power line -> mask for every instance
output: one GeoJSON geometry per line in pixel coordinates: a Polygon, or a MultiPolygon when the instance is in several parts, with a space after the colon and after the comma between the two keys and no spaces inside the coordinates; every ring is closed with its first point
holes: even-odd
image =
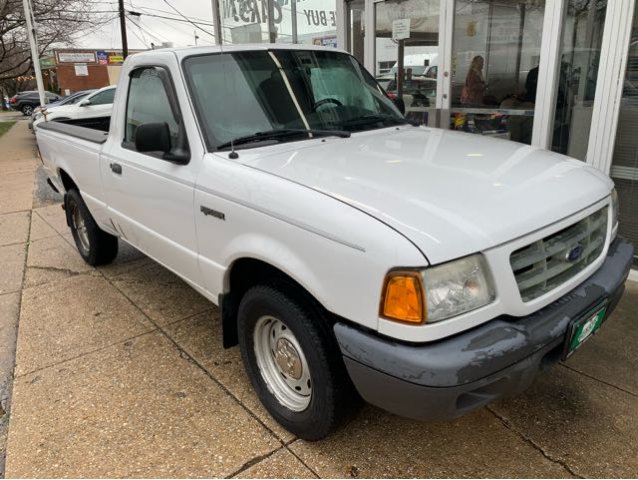
{"type": "MultiPolygon", "coordinates": [[[[177,15],[171,11],[144,6],[140,6],[139,9],[148,10],[159,12],[172,15],[177,15]]],[[[185,15],[180,15],[183,16],[190,19],[190,20],[197,21],[204,23],[208,21],[205,18],[185,15]]],[[[131,7],[134,8],[132,5],[131,3],[131,7]]]]}
{"type": "Polygon", "coordinates": [[[185,23],[189,23],[195,26],[200,25],[212,26],[214,24],[210,23],[200,22],[195,22],[189,19],[184,20],[179,18],[171,17],[149,13],[143,12],[134,11],[130,11],[127,13],[137,16],[138,13],[145,16],[163,19],[175,21],[185,23]]]}
{"type": "MultiPolygon", "coordinates": [[[[194,21],[189,19],[189,17],[185,20],[181,18],[169,17],[146,12],[147,7],[139,7],[139,11],[129,11],[130,14],[137,16],[138,14],[150,17],[174,21],[184,23],[188,23],[194,25],[214,26],[214,23],[209,23],[202,21],[194,21]]],[[[222,27],[232,31],[232,27],[222,26],[222,27]]],[[[214,35],[204,30],[205,32],[214,37],[214,35]]],[[[156,8],[152,10],[157,10],[156,8]]]]}
{"type": "Polygon", "coordinates": [[[209,32],[201,27],[196,23],[195,23],[189,19],[184,15],[177,9],[167,0],[163,0],[169,7],[181,16],[187,21],[197,28],[206,33],[214,38],[215,38],[215,35],[209,32]]]}
{"type": "MultiPolygon", "coordinates": [[[[148,45],[147,41],[138,34],[135,30],[131,30],[131,32],[137,39],[141,41],[144,46],[148,47],[151,45],[148,45]]],[[[141,34],[141,29],[140,32],[141,34]]],[[[129,20],[130,22],[130,19],[129,20]]]]}
{"type": "Polygon", "coordinates": [[[141,23],[138,23],[133,20],[129,17],[129,21],[139,28],[139,29],[147,34],[151,37],[160,42],[164,42],[165,40],[156,35],[142,26],[141,23]]]}

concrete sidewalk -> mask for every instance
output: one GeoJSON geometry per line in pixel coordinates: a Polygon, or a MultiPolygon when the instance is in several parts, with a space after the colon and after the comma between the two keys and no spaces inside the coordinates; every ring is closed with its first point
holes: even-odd
{"type": "Polygon", "coordinates": [[[0,320],[8,325],[19,315],[15,377],[10,408],[6,477],[431,477],[638,477],[638,352],[638,328],[634,316],[638,308],[638,286],[631,284],[619,308],[600,333],[567,362],[546,372],[525,395],[495,404],[450,423],[421,423],[399,418],[367,405],[349,425],[325,441],[310,443],[295,439],[269,417],[257,400],[244,373],[238,349],[222,350],[217,309],[164,268],[121,242],[121,253],[113,264],[96,270],[84,264],[76,250],[59,204],[32,198],[34,181],[33,138],[22,121],[0,140],[0,257],[4,269],[0,281],[0,320]]]}

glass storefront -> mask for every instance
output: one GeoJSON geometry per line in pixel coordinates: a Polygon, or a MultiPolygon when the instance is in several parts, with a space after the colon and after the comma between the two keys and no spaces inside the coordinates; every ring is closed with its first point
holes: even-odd
{"type": "Polygon", "coordinates": [[[593,0],[585,2],[581,0],[568,0],[567,10],[563,26],[560,56],[560,69],[553,130],[552,150],[582,160],[586,158],[594,101],[607,5],[607,0],[593,0]]]}
{"type": "Polygon", "coordinates": [[[260,43],[295,43],[319,45],[337,47],[336,27],[336,0],[219,0],[223,40],[223,44],[260,43]]]}
{"type": "Polygon", "coordinates": [[[351,0],[347,2],[347,28],[346,33],[348,50],[360,63],[364,64],[364,56],[365,22],[365,0],[351,0]]]}
{"type": "Polygon", "coordinates": [[[530,144],[532,137],[545,3],[544,0],[491,1],[457,0],[455,4],[452,59],[451,110],[450,128],[508,139],[530,144]]]}
{"type": "MultiPolygon", "coordinates": [[[[626,71],[622,85],[622,93],[616,138],[611,169],[611,175],[615,183],[619,196],[620,204],[619,227],[619,234],[633,241],[638,249],[638,107],[638,10],[634,16],[633,25],[627,61],[626,71]]],[[[634,267],[638,267],[638,261],[635,256],[634,267]]]]}
{"type": "Polygon", "coordinates": [[[376,78],[391,98],[403,100],[406,117],[427,125],[430,117],[434,112],[434,106],[437,90],[437,70],[439,51],[439,0],[390,0],[375,4],[375,38],[377,58],[376,78]]]}

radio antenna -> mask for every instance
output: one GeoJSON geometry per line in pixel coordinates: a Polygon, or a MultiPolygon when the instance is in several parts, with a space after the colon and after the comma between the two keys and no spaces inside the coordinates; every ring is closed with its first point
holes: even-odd
{"type": "Polygon", "coordinates": [[[238,154],[234,149],[234,141],[235,140],[231,139],[231,150],[229,154],[229,158],[232,159],[236,159],[240,156],[238,154]]]}

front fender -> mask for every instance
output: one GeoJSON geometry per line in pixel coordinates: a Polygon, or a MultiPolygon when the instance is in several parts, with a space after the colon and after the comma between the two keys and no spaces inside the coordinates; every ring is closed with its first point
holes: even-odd
{"type": "Polygon", "coordinates": [[[328,311],[372,329],[377,329],[380,294],[385,276],[389,269],[403,266],[420,267],[426,266],[427,262],[422,253],[406,238],[375,218],[325,194],[271,175],[230,162],[216,161],[216,156],[208,156],[203,163],[205,170],[199,177],[195,195],[196,224],[202,273],[208,291],[215,297],[228,292],[229,285],[228,274],[233,263],[241,258],[253,258],[264,262],[282,271],[308,291],[328,311]],[[218,216],[203,213],[216,211],[218,216]]]}

